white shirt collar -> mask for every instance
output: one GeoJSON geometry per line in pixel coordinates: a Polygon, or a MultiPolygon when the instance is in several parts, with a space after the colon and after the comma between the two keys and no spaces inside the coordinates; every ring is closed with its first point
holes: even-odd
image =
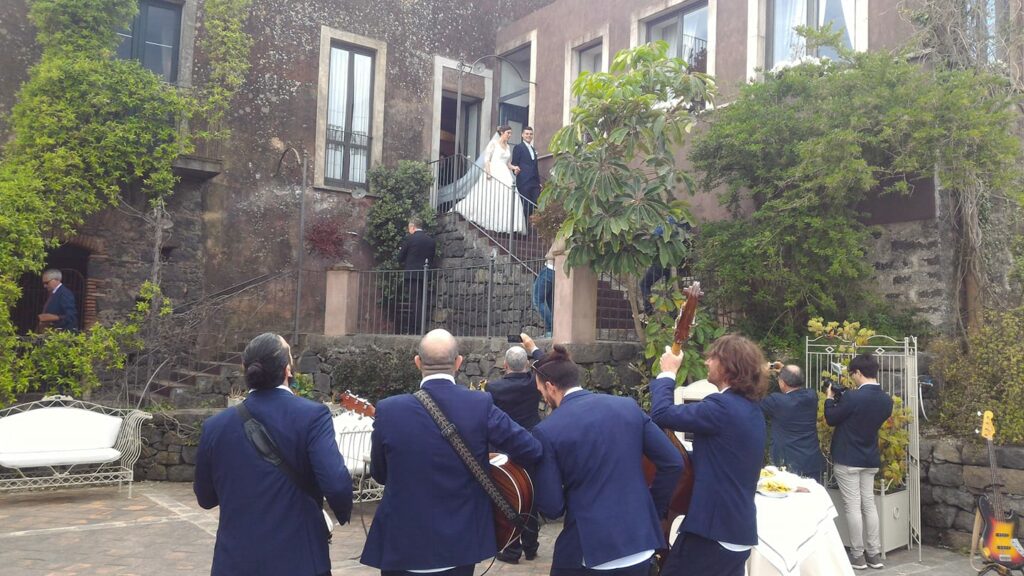
{"type": "Polygon", "coordinates": [[[567,390],[563,395],[563,399],[569,395],[573,393],[578,392],[583,390],[581,386],[576,386],[567,390]]]}
{"type": "Polygon", "coordinates": [[[423,384],[428,380],[441,379],[448,380],[453,384],[457,384],[453,375],[447,374],[434,374],[422,378],[420,386],[422,388],[423,384]]]}

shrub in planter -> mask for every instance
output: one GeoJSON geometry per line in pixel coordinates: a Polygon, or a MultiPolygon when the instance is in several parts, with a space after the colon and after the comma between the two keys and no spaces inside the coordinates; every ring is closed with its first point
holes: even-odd
{"type": "Polygon", "coordinates": [[[332,372],[333,392],[338,393],[348,391],[375,404],[381,399],[398,394],[413,392],[417,389],[421,380],[421,374],[413,363],[412,354],[407,352],[400,353],[395,351],[372,347],[364,351],[354,352],[340,361],[332,372]]]}

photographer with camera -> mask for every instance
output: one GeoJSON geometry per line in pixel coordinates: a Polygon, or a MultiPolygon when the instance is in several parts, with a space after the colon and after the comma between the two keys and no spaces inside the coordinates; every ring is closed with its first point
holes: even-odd
{"type": "Polygon", "coordinates": [[[805,379],[799,366],[776,363],[770,366],[770,371],[777,372],[779,391],[770,394],[760,402],[765,417],[771,422],[771,462],[777,466],[783,466],[792,473],[821,482],[822,460],[817,431],[818,396],[815,390],[805,387],[805,379]]]}
{"type": "Polygon", "coordinates": [[[849,554],[851,564],[854,569],[882,568],[879,520],[873,497],[874,478],[881,465],[878,443],[878,434],[882,424],[892,415],[893,401],[876,380],[880,366],[872,354],[859,354],[850,361],[847,371],[856,388],[847,390],[838,396],[831,385],[827,391],[827,398],[824,405],[824,416],[827,423],[835,428],[831,445],[834,473],[842,495],[851,547],[849,554]]]}

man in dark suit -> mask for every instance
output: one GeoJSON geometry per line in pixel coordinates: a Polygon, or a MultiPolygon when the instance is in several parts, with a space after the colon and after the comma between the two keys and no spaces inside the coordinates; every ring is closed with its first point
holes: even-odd
{"type": "Polygon", "coordinates": [[[765,415],[771,422],[771,461],[778,466],[785,466],[787,470],[801,476],[812,478],[820,482],[823,462],[817,435],[817,419],[818,397],[816,391],[805,388],[805,381],[799,367],[795,365],[786,365],[779,371],[778,378],[780,392],[774,392],[761,401],[761,407],[765,415]]]}
{"type": "Polygon", "coordinates": [[[244,403],[255,421],[259,422],[276,445],[280,456],[294,471],[295,479],[264,458],[247,435],[243,418],[237,409],[225,410],[204,422],[196,459],[194,489],[198,504],[206,510],[220,505],[220,515],[211,574],[215,576],[254,575],[277,576],[283,574],[299,576],[329,575],[331,571],[328,543],[328,533],[321,499],[326,498],[338,521],[343,524],[349,521],[352,508],[352,481],[338,448],[330,413],[324,405],[295,396],[287,386],[292,374],[290,347],[279,335],[267,333],[252,339],[243,355],[246,382],[251,390],[244,403]]]}
{"type": "Polygon", "coordinates": [[[536,501],[538,510],[546,516],[555,518],[565,514],[563,529],[555,542],[551,576],[646,576],[650,569],[650,560],[656,550],[665,548],[666,544],[659,520],[665,517],[672,491],[682,471],[682,457],[666,436],[637,405],[632,399],[588,392],[579,387],[579,369],[563,346],[558,345],[533,366],[538,388],[546,401],[555,408],[552,414],[534,428],[534,434],[544,446],[544,456],[535,473],[536,501]],[[652,485],[648,489],[640,462],[644,454],[655,464],[657,470],[652,485]]]}
{"type": "Polygon", "coordinates": [[[683,357],[667,348],[660,361],[661,374],[650,383],[651,417],[657,425],[677,431],[694,433],[692,460],[695,474],[692,502],[662,571],[663,576],[695,575],[742,576],[750,550],[758,541],[754,498],[760,474],[766,437],[765,420],[757,401],[766,387],[766,364],[763,354],[756,344],[739,335],[725,335],[714,342],[707,354],[708,380],[717,386],[720,393],[710,394],[700,402],[678,405],[673,404],[675,378],[683,357]]]}
{"type": "Polygon", "coordinates": [[[65,330],[75,332],[79,330],[77,309],[74,296],[70,290],[62,284],[62,271],[55,269],[47,269],[42,276],[42,284],[50,294],[44,305],[42,313],[37,316],[42,327],[47,327],[58,330],[65,330]]]}
{"type": "Polygon", "coordinates": [[[824,416],[827,423],[835,428],[832,439],[831,452],[834,465],[833,469],[842,495],[850,540],[850,562],[855,569],[882,568],[879,520],[873,497],[874,477],[881,465],[878,443],[878,431],[893,412],[893,400],[883,391],[877,380],[879,366],[872,354],[861,354],[851,360],[847,370],[849,377],[858,388],[846,391],[837,399],[833,390],[829,387],[824,407],[824,416]]]}
{"type": "Polygon", "coordinates": [[[537,160],[537,153],[532,143],[534,135],[533,128],[527,125],[522,132],[522,141],[513,147],[510,164],[516,178],[516,187],[522,201],[524,209],[524,214],[528,222],[534,208],[538,201],[541,189],[541,185],[537,160]]]}
{"type": "Polygon", "coordinates": [[[429,273],[424,275],[424,265],[429,269],[435,268],[436,241],[423,230],[423,221],[416,216],[408,221],[407,228],[408,236],[402,240],[397,259],[404,271],[404,277],[406,300],[408,304],[404,318],[399,318],[401,334],[420,334],[422,330],[423,307],[427,305],[427,311],[429,315],[429,305],[424,302],[423,294],[424,286],[429,291],[429,273]]]}
{"type": "MultiPolygon", "coordinates": [[[[527,334],[520,334],[525,347],[513,346],[506,351],[504,365],[505,375],[501,378],[488,382],[486,389],[491,395],[495,406],[507,414],[518,424],[527,430],[531,430],[540,422],[539,405],[542,399],[533,379],[530,369],[531,354],[526,353],[529,348],[535,360],[542,357],[542,353],[527,334]]],[[[535,516],[531,513],[521,537],[497,554],[497,559],[501,561],[516,564],[524,553],[527,560],[532,560],[537,556],[538,546],[539,526],[535,516]]]]}
{"type": "MultiPolygon", "coordinates": [[[[384,399],[377,406],[371,445],[371,475],[386,488],[371,526],[361,558],[363,564],[379,568],[383,576],[402,576],[421,571],[431,571],[436,576],[471,576],[476,563],[496,554],[496,541],[491,501],[419,400],[410,393],[384,399]]],[[[427,391],[460,435],[476,460],[486,471],[490,446],[494,446],[520,464],[530,466],[541,457],[541,445],[531,434],[494,406],[490,394],[471,391],[455,383],[454,376],[462,362],[455,339],[447,330],[430,331],[421,341],[415,363],[423,375],[420,388],[427,391]]]]}

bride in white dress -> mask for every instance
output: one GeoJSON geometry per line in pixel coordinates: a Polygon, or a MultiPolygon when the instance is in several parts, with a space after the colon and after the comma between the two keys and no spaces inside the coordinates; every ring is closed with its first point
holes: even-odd
{"type": "Polygon", "coordinates": [[[509,126],[499,126],[482,155],[484,173],[473,186],[469,193],[451,209],[486,230],[501,233],[515,232],[522,233],[526,231],[526,223],[522,204],[514,187],[515,178],[509,166],[512,149],[508,142],[512,132],[509,126]]]}

